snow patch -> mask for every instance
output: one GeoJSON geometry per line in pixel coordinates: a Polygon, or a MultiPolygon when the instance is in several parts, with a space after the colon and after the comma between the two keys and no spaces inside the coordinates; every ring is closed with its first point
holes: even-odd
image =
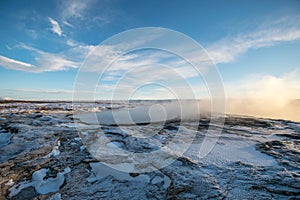
{"type": "Polygon", "coordinates": [[[57,193],[53,195],[46,200],[61,200],[61,194],[59,193],[57,193]]]}
{"type": "Polygon", "coordinates": [[[72,170],[68,167],[66,168],[65,168],[63,172],[58,173],[56,177],[52,178],[44,179],[49,169],[47,169],[43,168],[39,170],[34,172],[32,175],[32,180],[31,182],[27,181],[22,182],[17,185],[16,185],[9,189],[10,192],[9,197],[10,198],[16,195],[23,189],[28,187],[33,186],[38,193],[41,194],[45,194],[58,191],[64,182],[65,178],[64,176],[65,174],[70,172],[72,170]]]}
{"type": "Polygon", "coordinates": [[[124,146],[122,143],[118,142],[111,142],[105,145],[108,147],[111,148],[120,148],[124,146]]]}
{"type": "Polygon", "coordinates": [[[4,184],[7,186],[12,186],[14,183],[15,182],[11,179],[6,183],[4,184]]]}
{"type": "Polygon", "coordinates": [[[60,147],[61,145],[60,141],[59,140],[57,144],[50,153],[43,158],[47,158],[56,157],[59,155],[60,155],[59,145],[60,147]]]}
{"type": "Polygon", "coordinates": [[[0,147],[7,145],[10,141],[11,138],[11,134],[9,133],[0,133],[0,147]]]}
{"type": "Polygon", "coordinates": [[[86,147],[87,146],[83,145],[81,146],[80,147],[80,151],[82,151],[86,149],[86,147]]]}
{"type": "Polygon", "coordinates": [[[93,174],[88,178],[87,179],[88,182],[94,182],[100,179],[110,175],[114,177],[114,178],[118,180],[137,181],[147,183],[151,182],[150,181],[150,177],[147,175],[141,174],[135,177],[130,176],[129,173],[123,172],[112,168],[100,162],[96,162],[98,163],[90,163],[91,169],[92,167],[92,172],[93,174]]]}

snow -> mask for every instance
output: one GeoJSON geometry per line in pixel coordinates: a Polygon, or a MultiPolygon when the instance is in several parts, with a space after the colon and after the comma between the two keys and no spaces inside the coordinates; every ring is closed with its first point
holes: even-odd
{"type": "Polygon", "coordinates": [[[80,151],[82,151],[86,149],[86,147],[87,146],[83,145],[81,146],[80,147],[80,151]]]}
{"type": "Polygon", "coordinates": [[[100,179],[110,175],[114,177],[114,178],[118,180],[137,181],[147,183],[149,183],[150,179],[150,178],[148,175],[142,174],[138,176],[134,177],[130,176],[129,173],[117,170],[112,168],[107,165],[106,165],[101,162],[96,162],[98,163],[90,163],[91,169],[92,167],[92,172],[93,174],[87,179],[89,183],[90,182],[94,182],[100,179]]]}
{"type": "Polygon", "coordinates": [[[32,186],[33,186],[33,183],[28,181],[24,181],[22,182],[17,185],[15,185],[9,189],[10,193],[8,197],[10,198],[16,195],[22,190],[25,188],[32,186]]]}
{"type": "Polygon", "coordinates": [[[152,179],[151,183],[153,184],[157,184],[162,182],[163,180],[164,179],[159,176],[157,176],[153,179],[152,179]]]}
{"type": "Polygon", "coordinates": [[[151,183],[154,184],[158,184],[163,182],[163,186],[162,186],[165,190],[170,186],[171,182],[170,178],[168,176],[164,175],[163,179],[161,176],[156,176],[152,179],[151,183]]]}
{"type": "Polygon", "coordinates": [[[118,142],[111,142],[106,145],[106,146],[110,148],[119,148],[124,146],[122,143],[118,142]]]}
{"type": "Polygon", "coordinates": [[[61,194],[59,193],[57,193],[53,195],[46,200],[61,200],[61,194]]]}
{"type": "Polygon", "coordinates": [[[0,147],[4,146],[8,144],[11,138],[11,134],[10,133],[0,132],[0,147]]]}
{"type": "Polygon", "coordinates": [[[14,183],[15,182],[11,179],[6,183],[4,184],[7,186],[12,186],[14,183]]]}
{"type": "MultiPolygon", "coordinates": [[[[228,163],[233,162],[239,161],[253,165],[260,166],[269,166],[278,165],[274,158],[265,154],[261,153],[262,152],[256,150],[255,145],[256,145],[256,141],[249,140],[245,140],[243,136],[235,138],[231,137],[224,137],[227,135],[223,134],[215,145],[210,153],[203,158],[199,158],[199,151],[202,144],[192,144],[188,151],[184,154],[195,160],[208,164],[213,164],[221,166],[228,163]]],[[[211,138],[207,137],[208,141],[211,138]]]]}
{"type": "Polygon", "coordinates": [[[165,176],[164,177],[164,181],[163,188],[166,189],[171,185],[171,179],[169,177],[165,176]]]}
{"type": "MultiPolygon", "coordinates": [[[[198,130],[193,127],[198,126],[198,121],[184,121],[180,130],[175,129],[179,126],[177,122],[168,122],[166,126],[157,123],[145,125],[123,126],[92,125],[81,123],[76,124],[76,128],[82,130],[78,137],[71,114],[60,114],[61,111],[39,111],[38,104],[20,104],[18,108],[2,109],[8,114],[2,114],[3,117],[7,116],[5,130],[0,130],[0,145],[4,156],[9,155],[2,160],[12,165],[20,164],[20,167],[9,169],[8,173],[21,175],[19,176],[3,176],[3,194],[9,194],[8,198],[22,198],[28,194],[21,190],[30,187],[34,188],[39,194],[49,194],[48,200],[59,200],[63,197],[83,199],[90,198],[97,199],[118,197],[120,191],[127,195],[145,194],[156,195],[162,194],[169,198],[177,191],[182,191],[177,197],[182,199],[189,198],[194,199],[199,197],[242,198],[249,196],[254,196],[260,199],[267,198],[281,199],[287,196],[283,193],[297,194],[297,177],[291,176],[298,172],[297,154],[300,150],[297,142],[299,135],[299,123],[271,120],[270,125],[262,126],[261,123],[268,120],[252,118],[243,120],[240,118],[236,121],[229,116],[229,122],[224,127],[212,125],[213,130],[218,130],[222,128],[223,132],[219,137],[202,129],[198,130]],[[217,140],[211,152],[202,159],[199,154],[204,136],[209,141],[217,140]],[[107,148],[97,162],[89,153],[91,148],[100,144],[107,148]],[[174,147],[162,155],[147,153],[168,145],[169,141],[174,141],[174,147]],[[144,152],[143,156],[119,154],[121,156],[111,156],[105,152],[118,152],[117,150],[132,152],[144,152]],[[36,172],[34,167],[24,171],[23,166],[27,167],[29,163],[38,164],[42,168],[36,172]],[[58,156],[64,154],[60,159],[40,159],[40,156],[48,153],[47,158],[58,156]],[[60,172],[51,177],[47,176],[52,168],[60,172]],[[53,145],[53,139],[62,140],[64,148],[60,148],[60,141],[53,145]],[[188,144],[192,141],[193,145],[185,152],[184,144],[188,144]],[[25,153],[16,154],[24,143],[25,153]],[[72,171],[68,176],[67,182],[65,177],[71,170],[70,168],[60,168],[66,165],[72,167],[72,171]],[[19,133],[8,133],[12,127],[18,129],[19,133]],[[26,153],[39,148],[29,158],[26,153]],[[81,168],[75,167],[81,160],[85,161],[81,168]],[[16,156],[28,159],[20,163],[16,156]],[[171,163],[162,169],[159,163],[171,163]],[[32,174],[32,178],[28,180],[21,178],[28,177],[28,173],[32,174]],[[267,189],[261,190],[256,190],[257,186],[267,189]],[[173,162],[177,155],[182,158],[173,162]],[[140,173],[148,170],[151,173],[140,173]],[[106,140],[98,140],[105,136],[106,140]],[[160,193],[166,189],[168,193],[160,193]],[[54,149],[48,149],[51,144],[54,149]],[[265,143],[273,140],[274,143],[265,143]],[[75,161],[70,162],[69,157],[75,161]],[[88,185],[87,181],[93,183],[88,185]],[[145,164],[149,163],[149,167],[145,164]],[[187,190],[187,186],[191,188],[187,190]]],[[[144,112],[140,122],[144,119],[149,119],[151,123],[156,114],[162,114],[161,120],[165,117],[159,106],[150,107],[144,106],[140,111],[146,111],[148,107],[151,112],[144,112]]],[[[59,104],[47,105],[41,105],[48,108],[57,108],[59,104]]],[[[202,119],[201,124],[206,125],[208,119],[202,119]]],[[[120,108],[130,110],[126,106],[120,108]]],[[[114,112],[120,114],[118,108],[114,112]]],[[[110,109],[105,113],[113,113],[110,109]]],[[[135,115],[134,119],[140,115],[135,115]]]]}
{"type": "Polygon", "coordinates": [[[58,157],[56,156],[60,155],[60,149],[59,151],[60,142],[59,140],[57,144],[50,153],[43,158],[58,157]]]}
{"type": "Polygon", "coordinates": [[[10,198],[16,195],[23,189],[28,187],[33,186],[38,193],[41,194],[45,194],[58,191],[64,182],[65,178],[64,176],[65,174],[70,172],[72,170],[68,167],[66,168],[65,168],[63,172],[59,172],[55,178],[52,178],[44,179],[49,169],[47,169],[43,168],[39,170],[34,172],[32,175],[32,180],[31,182],[27,181],[22,182],[17,185],[15,185],[11,188],[9,189],[10,193],[9,196],[10,198]]]}

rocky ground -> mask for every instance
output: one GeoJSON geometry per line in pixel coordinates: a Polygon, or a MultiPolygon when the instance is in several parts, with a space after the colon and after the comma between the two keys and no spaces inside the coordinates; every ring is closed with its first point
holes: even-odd
{"type": "MultiPolygon", "coordinates": [[[[170,165],[160,169],[143,173],[128,173],[111,170],[91,156],[89,152],[79,136],[74,123],[72,108],[79,112],[85,109],[84,104],[73,105],[69,103],[1,103],[0,111],[0,199],[47,199],[51,200],[66,199],[180,199],[300,199],[300,123],[281,120],[260,119],[247,117],[227,116],[221,136],[212,152],[204,158],[197,157],[197,150],[192,148],[170,165]]],[[[111,141],[115,145],[126,150],[137,152],[148,152],[165,145],[179,125],[176,121],[166,123],[160,130],[155,129],[155,125],[141,125],[133,127],[126,127],[127,132],[112,126],[103,126],[89,130],[89,125],[83,124],[88,135],[106,135],[111,141]],[[149,140],[135,137],[131,132],[148,132],[153,133],[153,139],[149,140]]],[[[186,122],[182,125],[196,135],[194,144],[203,139],[209,123],[209,119],[202,119],[195,130],[191,128],[191,124],[196,122],[186,122]]],[[[110,105],[100,104],[98,110],[111,109],[110,105]]],[[[214,129],[221,129],[217,125],[214,129]]],[[[123,162],[120,158],[117,162],[123,162]]]]}

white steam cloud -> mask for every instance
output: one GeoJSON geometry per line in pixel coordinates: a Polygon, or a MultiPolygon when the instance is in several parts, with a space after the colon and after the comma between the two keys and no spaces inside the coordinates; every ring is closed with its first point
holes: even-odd
{"type": "Polygon", "coordinates": [[[278,77],[267,75],[261,75],[251,76],[242,81],[231,84],[225,86],[227,95],[226,107],[227,113],[235,114],[256,116],[261,117],[283,119],[287,119],[296,121],[300,121],[300,70],[296,70],[278,77]]]}

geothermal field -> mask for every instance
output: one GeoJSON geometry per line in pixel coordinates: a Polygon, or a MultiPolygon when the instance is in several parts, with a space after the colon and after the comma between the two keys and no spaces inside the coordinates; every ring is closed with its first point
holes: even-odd
{"type": "MultiPolygon", "coordinates": [[[[120,126],[107,121],[94,124],[81,117],[90,113],[96,113],[97,118],[106,117],[113,110],[133,110],[149,104],[143,101],[133,102],[129,104],[120,102],[112,104],[106,102],[90,103],[52,102],[7,102],[3,101],[0,106],[0,199],[46,199],[50,200],[69,199],[183,199],[300,199],[300,123],[284,120],[278,120],[226,115],[223,128],[215,124],[209,116],[201,115],[199,120],[188,119],[182,120],[170,117],[163,123],[159,119],[152,121],[134,114],[140,123],[128,123],[126,119],[120,126]],[[204,141],[216,141],[211,150],[207,155],[201,157],[201,145],[204,141]],[[185,144],[190,144],[188,149],[184,153],[180,147],[185,144]],[[166,150],[164,154],[154,154],[161,149],[166,150]],[[220,132],[217,141],[215,132],[220,132]],[[171,142],[174,147],[166,148],[171,142]],[[171,161],[163,166],[166,161],[171,161]]],[[[155,119],[155,112],[160,112],[158,106],[153,109],[155,119]]],[[[150,102],[158,104],[161,102],[150,102]]]]}

